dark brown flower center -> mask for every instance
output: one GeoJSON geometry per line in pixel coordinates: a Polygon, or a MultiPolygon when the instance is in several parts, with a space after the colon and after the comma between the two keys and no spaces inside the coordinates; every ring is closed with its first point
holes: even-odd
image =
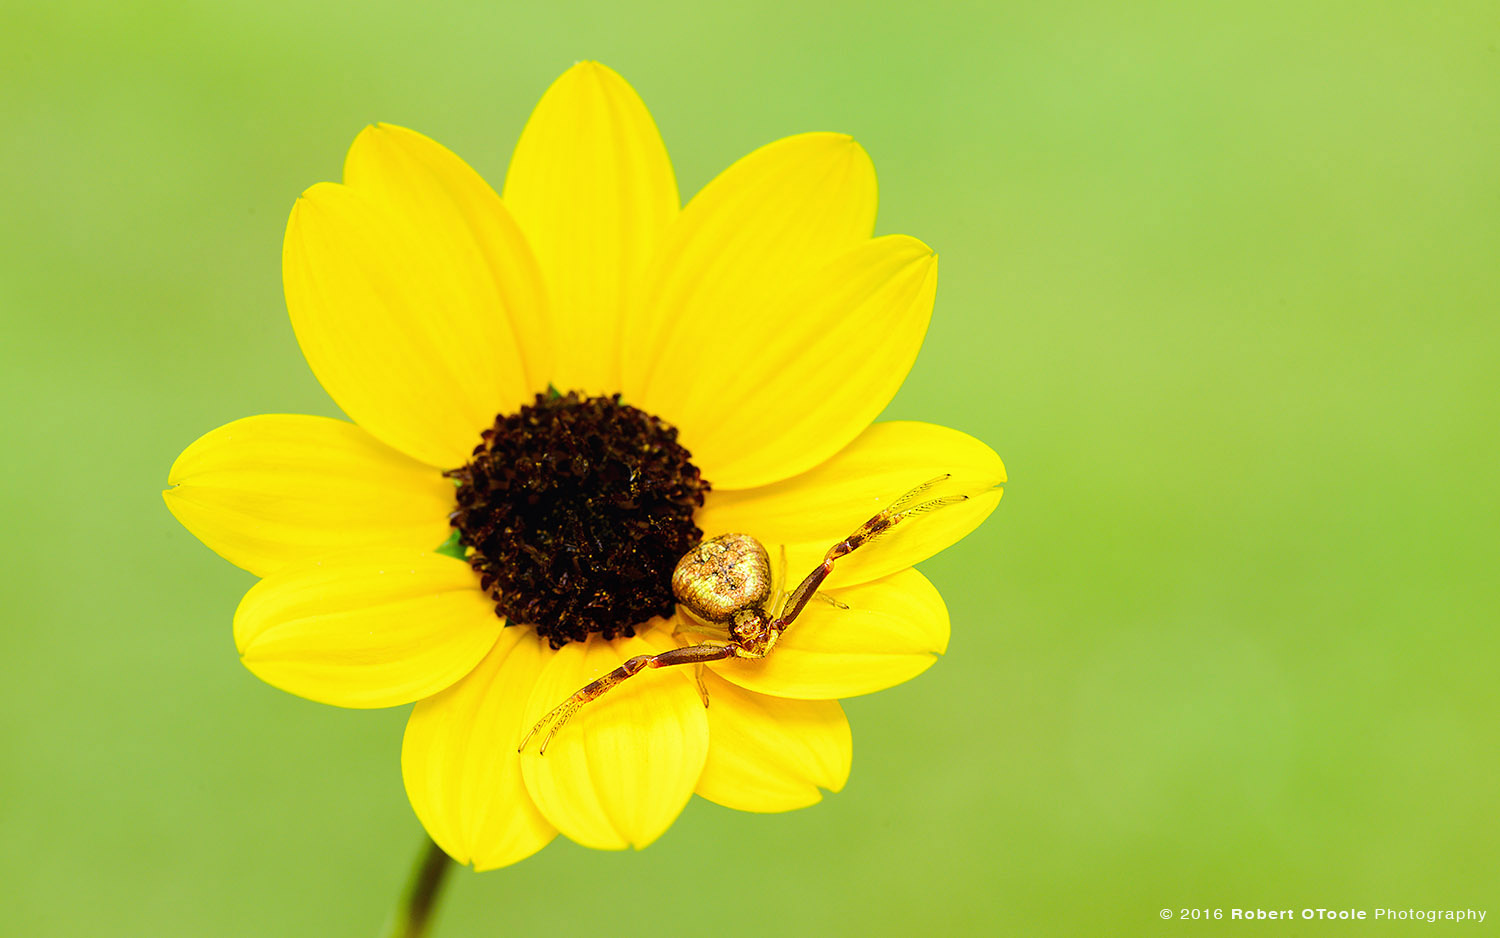
{"type": "Polygon", "coordinates": [[[703,535],[692,519],[710,487],[677,439],[677,430],[658,418],[620,402],[619,396],[584,398],[577,393],[551,393],[509,415],[501,415],[483,435],[470,464],[447,473],[459,483],[452,522],[484,589],[496,600],[496,613],[512,624],[531,624],[557,648],[596,632],[607,639],[634,634],[634,627],[653,617],[670,615],[675,607],[670,580],[674,565],[703,535]]]}

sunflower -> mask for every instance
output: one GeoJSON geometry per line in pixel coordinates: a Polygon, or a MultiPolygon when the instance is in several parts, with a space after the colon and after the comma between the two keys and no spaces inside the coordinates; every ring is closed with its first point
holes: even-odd
{"type": "Polygon", "coordinates": [[[874,422],[911,367],[930,319],[937,259],[921,241],[898,235],[873,238],[877,186],[869,157],[849,136],[815,132],[777,140],[734,163],[682,208],[668,156],[652,119],[633,89],[613,71],[588,61],[570,68],[546,92],[524,128],[499,195],[456,155],[419,133],[386,124],[366,128],[350,147],[341,184],[315,184],[294,204],[284,241],[284,286],[295,335],[314,374],[351,421],[272,414],[239,419],[196,440],[173,464],[164,498],[178,520],[214,551],[259,577],[235,611],[234,636],[244,665],[269,684],[316,701],[360,709],[414,704],[403,740],[402,775],[415,812],[435,842],[455,859],[483,870],[515,863],[562,834],[587,847],[614,849],[651,844],[696,794],[734,809],[769,813],[810,805],[847,780],[851,735],[838,699],[886,688],[923,672],[946,647],[950,624],[940,595],[912,565],[965,536],[997,506],[1005,471],[993,450],[961,432],[920,422],[874,422]],[[675,560],[703,538],[734,531],[757,537],[793,584],[820,562],[824,551],[905,490],[939,473],[952,473],[942,490],[971,497],[842,560],[826,585],[832,602],[810,604],[768,659],[649,671],[582,710],[543,754],[517,745],[539,716],[623,660],[703,640],[681,630],[669,583],[675,560]]]}

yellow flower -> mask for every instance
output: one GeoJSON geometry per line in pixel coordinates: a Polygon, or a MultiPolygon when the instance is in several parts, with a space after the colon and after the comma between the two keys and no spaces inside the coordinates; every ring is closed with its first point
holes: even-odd
{"type": "Polygon", "coordinates": [[[912,566],[972,531],[998,503],[1005,470],[989,447],[957,431],[918,422],[873,423],[911,367],[928,324],[936,285],[936,256],[915,238],[873,235],[877,190],[871,161],[849,136],[813,132],[776,141],[737,161],[681,208],[670,161],[650,115],[627,82],[602,65],[582,62],[557,79],[536,107],[513,155],[501,197],[452,152],[410,129],[370,126],[350,147],[342,184],[315,184],[294,205],[284,242],[284,290],[297,338],[314,374],[352,421],[275,414],[239,419],[196,440],[171,467],[166,503],[182,524],[222,556],[262,578],[239,604],[233,630],[244,664],[270,685],[344,708],[413,704],[401,756],[407,793],[427,832],[454,858],[484,870],[520,861],[561,833],[591,848],[645,847],[671,824],[693,793],[735,809],[766,812],[801,808],[842,787],[850,767],[850,732],[837,698],[877,691],[922,673],[945,648],[950,626],[940,595],[912,566]],[[538,717],[622,660],[702,640],[677,632],[668,580],[674,558],[701,536],[740,532],[758,537],[793,584],[820,562],[824,551],[913,484],[951,472],[941,491],[972,496],[840,561],[826,585],[835,603],[811,603],[766,660],[714,662],[703,675],[707,709],[692,667],[648,671],[580,711],[542,755],[516,746],[538,717]],[[469,562],[437,551],[457,525],[469,562]]]}

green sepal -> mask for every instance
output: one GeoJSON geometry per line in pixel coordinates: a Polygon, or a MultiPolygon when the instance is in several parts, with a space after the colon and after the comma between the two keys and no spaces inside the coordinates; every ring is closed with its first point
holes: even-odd
{"type": "Polygon", "coordinates": [[[436,553],[447,555],[462,560],[467,560],[466,549],[460,542],[460,533],[455,529],[445,542],[435,549],[436,553]]]}

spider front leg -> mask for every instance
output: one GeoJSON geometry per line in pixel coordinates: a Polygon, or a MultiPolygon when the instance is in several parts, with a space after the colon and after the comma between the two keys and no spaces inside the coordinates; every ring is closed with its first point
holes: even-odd
{"type": "Polygon", "coordinates": [[[735,656],[736,646],[704,643],[674,649],[654,655],[640,655],[630,658],[618,667],[583,687],[540,719],[525,736],[516,750],[523,752],[533,737],[551,724],[541,741],[538,754],[544,754],[551,740],[580,708],[622,682],[646,669],[692,664],[698,665],[735,656]]]}
{"type": "MultiPolygon", "coordinates": [[[[795,620],[807,603],[818,593],[818,589],[832,571],[836,560],[849,554],[885,534],[910,517],[966,501],[968,495],[951,495],[922,500],[923,496],[933,487],[947,480],[951,474],[943,474],[913,488],[895,500],[885,509],[873,516],[847,537],[828,549],[821,564],[808,574],[790,595],[771,628],[778,632],[782,631],[795,620]]],[[[826,598],[836,606],[845,606],[831,597],[826,598]]]]}

